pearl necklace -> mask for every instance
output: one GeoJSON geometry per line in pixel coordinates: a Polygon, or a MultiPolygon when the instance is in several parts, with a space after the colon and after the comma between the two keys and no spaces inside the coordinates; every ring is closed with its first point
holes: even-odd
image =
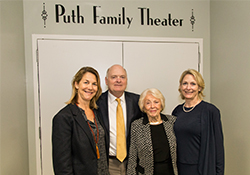
{"type": "Polygon", "coordinates": [[[184,106],[185,104],[183,106],[183,111],[187,113],[193,110],[195,106],[194,105],[191,109],[187,110],[186,110],[184,106]]]}
{"type": "Polygon", "coordinates": [[[162,123],[162,121],[159,121],[155,122],[149,122],[150,125],[157,125],[162,123]]]}
{"type": "Polygon", "coordinates": [[[185,106],[185,102],[183,105],[183,111],[187,113],[192,111],[195,107],[196,105],[200,103],[200,101],[197,103],[192,107],[190,108],[192,109],[186,110],[184,106],[185,106]]]}

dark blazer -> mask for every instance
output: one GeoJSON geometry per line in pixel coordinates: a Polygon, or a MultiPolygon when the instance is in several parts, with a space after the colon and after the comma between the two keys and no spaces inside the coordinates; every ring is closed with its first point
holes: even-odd
{"type": "MultiPolygon", "coordinates": [[[[81,113],[78,107],[74,104],[69,104],[62,109],[55,115],[53,119],[52,134],[53,160],[53,164],[55,175],[93,175],[97,174],[97,161],[96,148],[92,133],[91,132],[87,123],[81,113]]],[[[102,122],[100,119],[96,110],[94,110],[96,116],[99,120],[100,124],[103,126],[102,122]]]]}
{"type": "MultiPolygon", "coordinates": [[[[132,121],[141,117],[141,112],[138,105],[139,97],[139,95],[125,91],[125,97],[127,112],[127,132],[128,130],[127,137],[127,150],[129,150],[130,140],[130,129],[132,121]]],[[[107,153],[109,153],[110,138],[109,125],[109,121],[108,102],[108,91],[106,91],[100,96],[97,102],[101,116],[102,120],[103,120],[105,129],[108,134],[107,144],[106,149],[107,147],[107,153]]]]}
{"type": "MultiPolygon", "coordinates": [[[[154,174],[154,162],[153,149],[150,126],[147,115],[145,113],[145,116],[133,122],[131,128],[131,140],[130,151],[128,161],[127,175],[135,175],[139,174],[152,175],[154,174]]],[[[176,149],[176,139],[173,128],[174,123],[176,119],[176,117],[169,115],[165,115],[161,114],[161,116],[163,123],[164,128],[168,139],[170,150],[171,159],[174,172],[175,175],[178,175],[176,160],[177,162],[176,149]]]]}
{"type": "Polygon", "coordinates": [[[199,162],[199,171],[200,171],[202,175],[224,175],[224,141],[222,129],[221,117],[219,109],[212,104],[203,101],[204,103],[204,107],[202,111],[201,118],[201,125],[202,130],[201,135],[201,146],[199,162]]]}

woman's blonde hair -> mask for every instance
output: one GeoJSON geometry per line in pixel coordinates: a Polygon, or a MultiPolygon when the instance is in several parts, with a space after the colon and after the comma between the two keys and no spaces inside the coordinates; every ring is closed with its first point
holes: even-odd
{"type": "Polygon", "coordinates": [[[88,72],[94,74],[96,78],[97,84],[98,89],[94,97],[91,99],[90,104],[90,108],[93,109],[97,109],[98,107],[96,103],[97,99],[99,98],[102,93],[102,89],[101,89],[99,73],[93,68],[91,67],[82,67],[75,75],[72,81],[72,94],[70,100],[65,104],[77,104],[78,98],[78,91],[75,86],[75,83],[79,84],[79,83],[84,75],[84,74],[88,72]]]}
{"type": "Polygon", "coordinates": [[[189,69],[185,71],[184,71],[181,76],[179,82],[179,89],[178,89],[180,93],[181,98],[184,99],[185,99],[185,98],[182,93],[180,88],[183,80],[186,75],[189,74],[193,76],[198,85],[200,89],[198,94],[198,98],[202,100],[205,95],[204,96],[203,91],[205,87],[205,85],[204,80],[201,74],[197,71],[193,69],[189,69]]]}

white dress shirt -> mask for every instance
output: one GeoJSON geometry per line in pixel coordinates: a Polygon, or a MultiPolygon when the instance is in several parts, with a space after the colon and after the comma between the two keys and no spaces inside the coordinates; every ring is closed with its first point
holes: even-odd
{"type": "MultiPolygon", "coordinates": [[[[110,140],[109,155],[112,156],[116,156],[116,113],[118,102],[116,101],[116,97],[109,92],[108,93],[108,106],[109,118],[110,136],[110,140]]],[[[125,127],[126,137],[127,135],[127,120],[126,107],[126,103],[124,93],[123,94],[120,98],[121,100],[121,107],[122,105],[124,119],[125,127]]]]}

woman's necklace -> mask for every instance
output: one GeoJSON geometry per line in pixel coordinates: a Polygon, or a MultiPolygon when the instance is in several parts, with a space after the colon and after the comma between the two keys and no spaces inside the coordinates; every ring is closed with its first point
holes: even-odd
{"type": "Polygon", "coordinates": [[[87,122],[92,133],[94,138],[95,144],[96,142],[96,147],[97,159],[101,158],[100,157],[99,148],[98,147],[99,135],[99,131],[98,126],[96,120],[96,118],[94,112],[93,113],[94,117],[94,121],[97,131],[97,139],[95,136],[94,131],[93,131],[91,126],[90,125],[88,120],[87,122]]]}
{"type": "Polygon", "coordinates": [[[148,124],[153,125],[157,125],[163,122],[159,121],[157,122],[151,122],[148,124]]]}
{"type": "MultiPolygon", "coordinates": [[[[94,112],[92,109],[94,119],[94,123],[96,127],[97,131],[97,137],[96,139],[95,134],[91,126],[90,125],[88,120],[87,119],[87,123],[93,135],[95,143],[96,143],[96,147],[97,159],[101,158],[100,157],[100,154],[98,146],[99,136],[99,131],[97,123],[94,112]]],[[[84,116],[82,109],[80,109],[83,116],[84,116]]],[[[76,105],[80,108],[77,103],[76,105]]]]}
{"type": "Polygon", "coordinates": [[[193,110],[195,106],[194,105],[191,109],[187,110],[186,110],[184,106],[185,104],[183,106],[183,111],[187,113],[193,110]]]}
{"type": "Polygon", "coordinates": [[[150,125],[157,125],[162,123],[162,120],[154,122],[149,122],[150,125]]]}
{"type": "Polygon", "coordinates": [[[195,107],[196,105],[200,103],[200,101],[198,101],[195,105],[188,110],[186,110],[184,106],[185,106],[185,102],[183,105],[183,111],[187,113],[192,111],[195,107]]]}

